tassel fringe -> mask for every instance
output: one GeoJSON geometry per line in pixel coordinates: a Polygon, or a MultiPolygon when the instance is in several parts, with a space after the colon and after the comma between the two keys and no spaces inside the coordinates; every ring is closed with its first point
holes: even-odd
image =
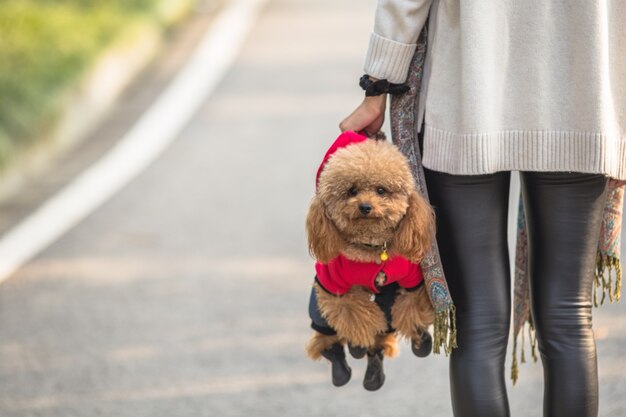
{"type": "Polygon", "coordinates": [[[456,311],[454,305],[451,305],[449,309],[436,313],[434,325],[434,341],[433,352],[436,354],[440,354],[442,346],[446,355],[449,355],[452,349],[457,347],[457,342],[456,338],[457,334],[456,327],[456,311]]]}
{"type": "MultiPolygon", "coordinates": [[[[524,335],[526,326],[528,329],[528,334],[530,343],[533,362],[538,362],[537,346],[537,342],[535,330],[532,320],[528,320],[522,327],[521,332],[521,354],[520,359],[521,363],[526,363],[525,352],[525,337],[524,335]]],[[[515,335],[514,340],[513,354],[511,370],[511,378],[513,382],[515,386],[519,376],[519,368],[517,358],[517,350],[518,346],[517,339],[519,339],[515,335]]]]}
{"type": "Polygon", "coordinates": [[[594,281],[594,306],[597,307],[603,304],[608,293],[609,302],[619,301],[621,296],[622,273],[621,268],[621,264],[619,258],[614,256],[604,255],[598,252],[596,259],[596,271],[594,281]],[[599,304],[598,301],[598,289],[601,289],[602,293],[602,297],[599,304]],[[615,285],[613,285],[613,276],[615,276],[615,285]]]}
{"type": "MultiPolygon", "coordinates": [[[[519,375],[519,366],[517,360],[517,337],[515,337],[514,340],[513,355],[512,359],[511,372],[511,378],[513,382],[513,385],[515,385],[518,379],[519,375]]],[[[524,362],[524,358],[523,349],[522,350],[522,362],[524,362]]],[[[522,344],[523,346],[523,341],[522,344]]]]}

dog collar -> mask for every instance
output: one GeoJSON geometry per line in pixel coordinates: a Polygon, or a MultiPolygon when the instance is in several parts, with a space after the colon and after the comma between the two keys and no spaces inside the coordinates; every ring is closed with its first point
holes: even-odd
{"type": "Polygon", "coordinates": [[[381,245],[377,245],[362,243],[352,243],[352,244],[370,249],[380,250],[380,257],[381,261],[386,261],[390,258],[389,257],[387,249],[387,242],[385,242],[381,245]]]}

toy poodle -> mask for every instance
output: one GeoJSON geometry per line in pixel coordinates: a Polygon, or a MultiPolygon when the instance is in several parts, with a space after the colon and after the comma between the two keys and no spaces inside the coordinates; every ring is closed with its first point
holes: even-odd
{"type": "Polygon", "coordinates": [[[310,252],[316,259],[316,276],[310,299],[309,310],[314,332],[306,347],[309,357],[316,360],[324,357],[332,363],[332,381],[335,386],[345,385],[351,379],[351,367],[347,364],[344,345],[356,359],[367,356],[367,365],[363,385],[368,390],[378,390],[386,380],[383,368],[383,356],[393,357],[397,352],[397,335],[410,340],[413,352],[420,357],[427,356],[432,349],[432,339],[426,328],[434,322],[434,311],[428,296],[419,264],[434,238],[435,226],[433,209],[418,192],[406,158],[395,145],[383,139],[368,138],[354,132],[343,132],[326,154],[317,174],[316,192],[307,215],[306,227],[310,252]]]}

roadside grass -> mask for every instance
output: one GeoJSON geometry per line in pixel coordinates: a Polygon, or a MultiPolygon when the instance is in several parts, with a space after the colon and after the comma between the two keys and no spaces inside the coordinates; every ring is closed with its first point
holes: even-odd
{"type": "Polygon", "coordinates": [[[0,167],[4,165],[15,149],[28,144],[54,120],[57,104],[64,90],[81,76],[98,54],[128,25],[140,19],[160,20],[159,8],[164,1],[160,0],[3,0],[0,9],[0,167]]]}

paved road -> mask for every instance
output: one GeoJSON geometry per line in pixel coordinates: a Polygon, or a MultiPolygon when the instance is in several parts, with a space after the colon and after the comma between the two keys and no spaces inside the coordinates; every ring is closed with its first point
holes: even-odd
{"type": "MultiPolygon", "coordinates": [[[[225,416],[450,416],[446,357],[413,358],[406,345],[399,359],[387,362],[387,384],[378,392],[368,393],[360,386],[365,364],[353,360],[353,382],[339,390],[330,386],[328,366],[306,360],[302,349],[309,334],[306,305],[313,264],[306,251],[302,219],[313,191],[314,173],[324,149],[337,133],[337,123],[358,101],[361,95],[356,86],[372,21],[374,0],[272,0],[263,12],[241,54],[217,91],[206,102],[172,147],[139,178],[0,286],[0,417],[15,416],[225,416]]],[[[626,360],[622,354],[626,339],[626,303],[597,309],[595,323],[600,361],[601,416],[626,416],[626,360]]],[[[528,364],[521,368],[521,381],[509,393],[514,416],[541,416],[541,366],[528,364]]],[[[105,144],[133,112],[118,114],[93,137],[105,144]]],[[[153,72],[171,68],[163,62],[153,72]]],[[[157,87],[147,86],[146,98],[157,87]]]]}

